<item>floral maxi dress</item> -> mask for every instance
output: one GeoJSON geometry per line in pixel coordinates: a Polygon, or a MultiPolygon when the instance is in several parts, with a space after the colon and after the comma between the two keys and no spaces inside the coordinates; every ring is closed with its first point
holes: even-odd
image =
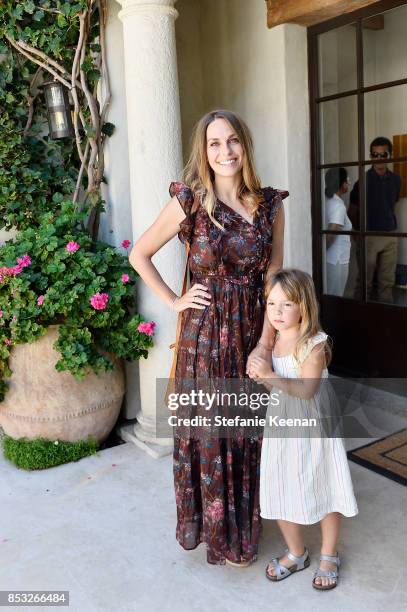
{"type": "MultiPolygon", "coordinates": [[[[192,275],[191,286],[196,283],[205,284],[211,296],[211,303],[203,309],[188,308],[184,311],[179,342],[175,381],[190,378],[248,378],[245,371],[248,356],[260,337],[264,317],[263,276],[271,259],[273,224],[276,214],[288,192],[267,187],[262,189],[263,198],[252,224],[231,208],[218,199],[214,212],[215,217],[225,229],[225,233],[213,223],[201,203],[193,213],[194,194],[188,186],[178,181],[170,184],[170,196],[176,196],[186,216],[180,224],[179,239],[190,244],[189,268],[192,275]]],[[[222,437],[207,439],[181,436],[174,432],[174,478],[177,513],[176,538],[184,549],[193,549],[203,541],[207,548],[207,562],[214,564],[224,564],[226,558],[235,562],[255,560],[257,553],[260,524],[259,488],[261,437],[222,437]]]]}

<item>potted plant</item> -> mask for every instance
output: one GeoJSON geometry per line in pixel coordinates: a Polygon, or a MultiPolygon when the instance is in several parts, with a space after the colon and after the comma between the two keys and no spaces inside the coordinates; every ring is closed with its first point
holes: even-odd
{"type": "MultiPolygon", "coordinates": [[[[129,264],[127,256],[104,242],[94,241],[83,225],[88,211],[78,211],[71,200],[60,201],[55,213],[44,213],[38,227],[27,228],[0,248],[0,365],[2,401],[0,405],[0,424],[8,435],[14,438],[44,438],[54,440],[76,441],[91,436],[100,442],[106,438],[117,419],[124,392],[123,359],[130,360],[146,357],[153,341],[155,322],[146,322],[135,310],[134,284],[137,274],[129,264]]],[[[124,240],[122,245],[126,250],[130,245],[130,241],[124,240]]]]}
{"type": "MultiPolygon", "coordinates": [[[[94,452],[95,443],[84,444],[88,435],[100,442],[107,436],[117,417],[124,391],[123,361],[147,357],[156,324],[144,321],[135,310],[134,282],[136,275],[123,252],[99,240],[99,226],[104,207],[101,185],[107,181],[104,172],[104,144],[114,134],[114,125],[107,121],[110,93],[105,31],[107,0],[79,0],[73,3],[19,0],[5,0],[0,7],[0,228],[14,231],[17,237],[0,248],[0,399],[0,422],[6,433],[2,444],[7,456],[23,467],[47,467],[94,452]],[[51,108],[45,94],[51,80],[63,100],[67,132],[54,134],[51,108]],[[23,446],[25,438],[31,438],[30,450],[23,446]]],[[[123,247],[128,248],[131,242],[124,240],[123,247]]]]}

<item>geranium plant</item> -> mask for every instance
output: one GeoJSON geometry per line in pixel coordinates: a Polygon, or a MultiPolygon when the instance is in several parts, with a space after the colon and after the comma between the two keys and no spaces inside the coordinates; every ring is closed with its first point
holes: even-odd
{"type": "Polygon", "coordinates": [[[49,325],[59,324],[59,337],[54,346],[61,356],[56,365],[58,371],[68,370],[78,379],[82,378],[90,367],[95,373],[114,368],[106,353],[112,353],[121,358],[132,360],[147,356],[148,350],[153,344],[154,322],[144,321],[141,315],[135,313],[135,282],[137,274],[129,264],[126,250],[131,246],[127,239],[122,242],[123,252],[103,242],[94,241],[84,227],[87,211],[78,211],[74,202],[68,200],[59,202],[56,211],[47,213],[41,217],[39,226],[26,229],[20,232],[15,240],[8,241],[0,250],[0,368],[2,395],[6,389],[5,379],[11,375],[8,360],[13,346],[20,343],[33,342],[45,333],[49,325]]]}

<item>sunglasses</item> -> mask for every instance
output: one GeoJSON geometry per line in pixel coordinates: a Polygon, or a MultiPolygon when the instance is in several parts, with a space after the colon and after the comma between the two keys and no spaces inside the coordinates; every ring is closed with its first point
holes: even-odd
{"type": "Polygon", "coordinates": [[[372,158],[378,158],[385,159],[390,157],[390,153],[388,152],[372,152],[371,155],[372,158]]]}

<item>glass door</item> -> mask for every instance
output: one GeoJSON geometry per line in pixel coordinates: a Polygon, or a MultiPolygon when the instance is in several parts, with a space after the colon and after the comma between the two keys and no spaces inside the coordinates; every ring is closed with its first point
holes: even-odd
{"type": "Polygon", "coordinates": [[[374,377],[407,377],[407,27],[407,2],[387,0],[308,29],[312,144],[313,234],[314,279],[319,293],[323,326],[334,340],[334,357],[331,368],[336,373],[374,377]]]}

